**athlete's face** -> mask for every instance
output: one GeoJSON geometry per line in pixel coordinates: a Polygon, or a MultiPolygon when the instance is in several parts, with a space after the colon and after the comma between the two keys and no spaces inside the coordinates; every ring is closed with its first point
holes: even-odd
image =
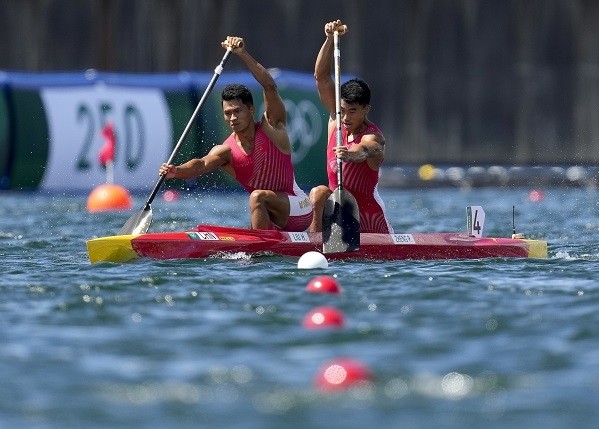
{"type": "Polygon", "coordinates": [[[223,101],[222,103],[224,118],[234,133],[235,132],[241,132],[248,128],[250,124],[253,124],[254,106],[250,107],[246,105],[239,100],[233,100],[229,101],[223,101]]]}
{"type": "Polygon", "coordinates": [[[370,109],[370,105],[350,104],[341,99],[341,118],[342,126],[347,130],[349,134],[354,134],[360,132],[363,124],[370,109]]]}

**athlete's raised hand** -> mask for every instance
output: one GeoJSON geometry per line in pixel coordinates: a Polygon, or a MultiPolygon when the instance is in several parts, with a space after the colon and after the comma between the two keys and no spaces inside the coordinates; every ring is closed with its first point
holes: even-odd
{"type": "Polygon", "coordinates": [[[338,18],[337,20],[326,23],[324,28],[325,34],[328,37],[333,35],[335,31],[337,31],[339,35],[343,35],[347,32],[349,31],[347,25],[343,24],[338,18]]]}
{"type": "Polygon", "coordinates": [[[244,42],[243,38],[236,36],[228,36],[221,44],[222,47],[226,49],[231,48],[232,52],[236,54],[240,54],[244,49],[244,42]]]}

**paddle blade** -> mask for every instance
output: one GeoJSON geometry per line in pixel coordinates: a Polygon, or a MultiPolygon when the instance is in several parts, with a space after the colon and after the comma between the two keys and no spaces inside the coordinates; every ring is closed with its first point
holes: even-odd
{"type": "Polygon", "coordinates": [[[360,243],[360,225],[358,204],[353,196],[347,190],[337,188],[326,201],[323,214],[323,253],[334,253],[355,251],[359,249],[360,243]]]}
{"type": "Polygon", "coordinates": [[[149,228],[152,220],[152,211],[150,206],[148,205],[138,212],[131,216],[119,232],[118,235],[145,234],[149,228]]]}

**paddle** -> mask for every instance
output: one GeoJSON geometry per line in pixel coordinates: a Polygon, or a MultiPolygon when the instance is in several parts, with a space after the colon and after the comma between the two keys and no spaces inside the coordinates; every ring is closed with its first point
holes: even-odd
{"type": "MultiPolygon", "coordinates": [[[[123,227],[122,227],[117,235],[142,234],[146,233],[152,220],[152,213],[151,204],[165,179],[165,175],[161,175],[153,190],[145,204],[141,210],[130,217],[123,227]]],[[[230,56],[232,49],[228,48],[225,53],[219,64],[216,68],[214,74],[190,119],[169,158],[166,164],[171,164],[187,136],[208,96],[223,70],[225,64],[230,56]]]]}
{"type": "MultiPolygon", "coordinates": [[[[323,245],[323,253],[333,253],[355,251],[359,249],[360,243],[360,224],[358,204],[352,194],[342,187],[342,160],[337,157],[337,176],[338,186],[325,203],[323,214],[323,229],[322,233],[323,245]]],[[[340,77],[340,60],[339,37],[338,31],[334,31],[335,90],[336,106],[336,147],[342,146],[341,116],[340,77]]]]}

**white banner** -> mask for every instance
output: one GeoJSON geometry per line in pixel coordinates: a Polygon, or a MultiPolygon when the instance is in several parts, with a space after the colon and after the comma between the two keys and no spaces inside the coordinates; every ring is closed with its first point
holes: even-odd
{"type": "Polygon", "coordinates": [[[49,130],[49,159],[40,189],[47,190],[90,190],[107,181],[107,176],[98,159],[99,149],[106,143],[101,132],[107,122],[112,122],[116,136],[116,146],[114,164],[114,182],[128,189],[149,189],[157,182],[159,165],[167,160],[172,150],[172,126],[168,106],[162,90],[153,88],[111,86],[101,83],[91,86],[42,88],[40,92],[46,113],[49,130]]]}

